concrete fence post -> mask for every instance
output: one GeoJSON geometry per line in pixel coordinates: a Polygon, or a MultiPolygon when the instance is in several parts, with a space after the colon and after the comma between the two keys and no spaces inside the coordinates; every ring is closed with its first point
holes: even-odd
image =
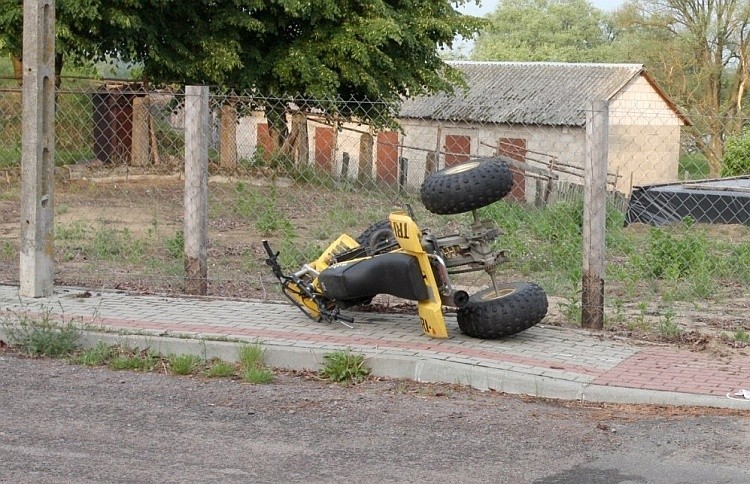
{"type": "Polygon", "coordinates": [[[23,89],[21,214],[20,243],[20,295],[27,297],[49,297],[53,291],[54,234],[54,161],[55,155],[53,122],[55,115],[55,0],[23,0],[23,89]]]}
{"type": "Polygon", "coordinates": [[[205,295],[207,291],[207,244],[208,152],[208,141],[210,124],[209,101],[209,88],[205,86],[187,86],[185,98],[185,186],[184,195],[185,291],[189,294],[205,295]]]}
{"type": "Polygon", "coordinates": [[[604,318],[604,270],[606,207],[606,178],[608,158],[609,105],[607,100],[594,100],[587,109],[586,124],[586,152],[584,162],[583,250],[582,303],[582,327],[602,330],[604,318]]]}

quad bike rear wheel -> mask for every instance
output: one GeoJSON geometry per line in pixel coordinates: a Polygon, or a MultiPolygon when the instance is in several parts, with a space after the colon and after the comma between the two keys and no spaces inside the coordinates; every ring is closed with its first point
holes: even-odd
{"type": "Polygon", "coordinates": [[[513,185],[512,173],[502,157],[478,159],[442,169],[427,176],[420,187],[420,195],[422,203],[430,212],[440,215],[456,214],[471,211],[488,205],[503,198],[510,193],[513,185]]]}
{"type": "Polygon", "coordinates": [[[548,304],[546,295],[540,286],[532,283],[518,282],[514,283],[500,284],[496,288],[488,288],[471,295],[467,306],[457,311],[457,319],[459,327],[463,333],[471,337],[486,339],[497,339],[523,331],[539,323],[547,313],[548,304]]]}
{"type": "Polygon", "coordinates": [[[381,220],[376,222],[363,231],[356,239],[357,242],[367,250],[368,254],[375,252],[380,248],[388,247],[396,242],[389,220],[381,220]]]}

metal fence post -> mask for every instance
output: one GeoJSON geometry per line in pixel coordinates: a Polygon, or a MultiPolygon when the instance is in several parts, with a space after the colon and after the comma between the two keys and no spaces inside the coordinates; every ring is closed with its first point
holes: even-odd
{"type": "Polygon", "coordinates": [[[586,124],[586,151],[584,163],[583,248],[582,305],[582,327],[602,330],[604,317],[604,266],[606,210],[606,179],[608,155],[608,138],[609,108],[607,100],[594,100],[587,109],[586,124]]]}
{"type": "Polygon", "coordinates": [[[53,123],[55,115],[55,0],[24,0],[23,43],[23,92],[21,218],[20,239],[20,295],[28,297],[46,297],[53,293],[54,234],[54,133],[53,123]]]}
{"type": "Polygon", "coordinates": [[[186,86],[185,107],[185,188],[184,195],[185,289],[188,294],[207,295],[207,230],[208,166],[209,104],[209,88],[205,86],[186,86]]]}

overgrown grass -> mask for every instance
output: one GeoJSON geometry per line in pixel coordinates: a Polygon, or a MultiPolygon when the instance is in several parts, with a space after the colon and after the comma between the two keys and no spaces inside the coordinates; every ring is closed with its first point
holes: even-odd
{"type": "Polygon", "coordinates": [[[58,321],[48,307],[38,315],[29,315],[25,313],[18,313],[0,318],[0,325],[12,345],[18,349],[21,353],[30,356],[41,356],[60,357],[72,354],[77,349],[82,330],[71,321],[65,321],[64,316],[58,321]]]}
{"type": "Polygon", "coordinates": [[[71,358],[71,362],[84,365],[95,366],[105,366],[114,370],[151,371],[161,370],[176,375],[200,375],[211,378],[223,378],[239,376],[244,381],[251,383],[268,383],[274,380],[274,372],[263,363],[263,355],[264,351],[259,342],[251,345],[243,345],[238,348],[238,361],[237,365],[218,359],[206,360],[198,355],[188,354],[171,354],[164,356],[148,348],[133,348],[122,345],[115,345],[109,346],[104,343],[100,342],[92,348],[80,352],[71,358]]]}
{"type": "Polygon", "coordinates": [[[0,317],[0,327],[6,335],[11,345],[21,353],[28,356],[67,357],[71,363],[89,366],[106,366],[113,370],[154,371],[160,368],[175,375],[203,375],[207,377],[232,377],[238,375],[245,381],[251,383],[268,383],[274,380],[274,372],[263,363],[264,350],[259,342],[238,346],[238,364],[236,365],[217,359],[207,361],[199,356],[191,354],[171,354],[164,356],[148,348],[135,348],[124,345],[108,345],[101,341],[89,349],[80,350],[78,344],[83,330],[71,322],[57,322],[49,309],[39,316],[31,316],[21,313],[0,317]]]}

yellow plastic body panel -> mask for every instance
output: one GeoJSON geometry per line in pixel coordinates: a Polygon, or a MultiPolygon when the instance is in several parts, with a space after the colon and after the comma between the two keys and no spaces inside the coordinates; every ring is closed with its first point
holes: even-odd
{"type": "Polygon", "coordinates": [[[337,240],[330,244],[326,250],[319,256],[320,257],[308,265],[317,272],[320,272],[329,266],[332,260],[332,255],[336,255],[350,249],[358,247],[359,243],[350,236],[343,233],[337,240]]]}
{"type": "MultiPolygon", "coordinates": [[[[307,267],[318,273],[329,267],[332,261],[332,256],[359,246],[356,240],[348,235],[342,234],[339,238],[329,245],[327,249],[314,261],[307,264],[307,267]]],[[[300,304],[304,311],[315,320],[320,317],[320,311],[317,304],[312,300],[302,295],[297,285],[293,283],[288,283],[288,293],[290,297],[300,304]]],[[[316,276],[312,283],[317,290],[320,290],[316,276]]]]}
{"type": "Polygon", "coordinates": [[[402,211],[398,211],[390,213],[389,220],[393,232],[399,244],[401,251],[415,257],[418,261],[424,282],[427,288],[428,299],[418,301],[418,311],[424,333],[434,338],[447,338],[448,334],[442,311],[442,304],[437,283],[432,270],[428,256],[421,244],[421,231],[418,226],[409,215],[402,211]]]}

